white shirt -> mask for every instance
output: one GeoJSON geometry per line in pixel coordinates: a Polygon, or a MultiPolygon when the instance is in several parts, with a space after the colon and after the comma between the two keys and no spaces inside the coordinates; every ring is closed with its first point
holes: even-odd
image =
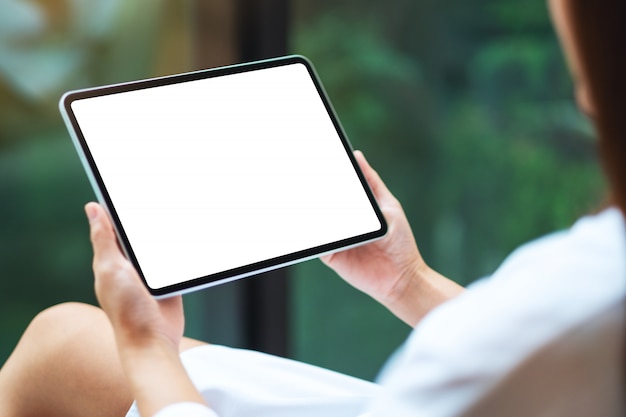
{"type": "Polygon", "coordinates": [[[215,411],[196,404],[175,404],[159,412],[156,417],[213,417],[278,416],[307,417],[311,416],[340,417],[426,416],[431,417],[464,416],[618,416],[624,412],[622,384],[624,337],[624,303],[626,292],[626,228],[620,211],[611,208],[598,215],[581,219],[569,230],[542,238],[515,251],[490,278],[472,285],[467,292],[433,310],[414,330],[404,345],[388,363],[376,385],[295,362],[257,353],[214,346],[193,349],[182,356],[191,377],[215,411]]]}

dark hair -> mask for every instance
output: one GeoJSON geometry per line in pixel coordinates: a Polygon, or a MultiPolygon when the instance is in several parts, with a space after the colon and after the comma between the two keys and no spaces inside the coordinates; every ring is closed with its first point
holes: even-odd
{"type": "Polygon", "coordinates": [[[626,46],[626,0],[564,0],[569,2],[574,40],[580,59],[583,73],[588,84],[589,94],[594,107],[593,119],[599,138],[599,148],[603,165],[609,179],[613,200],[626,214],[626,54],[623,50],[626,46]]]}
{"type": "MultiPolygon", "coordinates": [[[[626,55],[623,50],[626,43],[626,0],[565,0],[570,2],[571,19],[574,31],[574,40],[579,56],[582,71],[588,84],[589,95],[594,107],[594,121],[599,138],[599,149],[604,167],[609,179],[613,200],[626,215],[626,109],[626,55]]],[[[625,342],[622,367],[622,389],[626,391],[626,344],[625,342]]]]}

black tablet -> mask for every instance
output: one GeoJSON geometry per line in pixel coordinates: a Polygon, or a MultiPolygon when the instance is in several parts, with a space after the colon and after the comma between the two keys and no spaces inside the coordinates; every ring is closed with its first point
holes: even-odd
{"type": "Polygon", "coordinates": [[[97,196],[113,219],[121,246],[154,296],[169,296],[211,286],[347,248],[382,237],[386,231],[386,223],[354,159],[350,145],[311,64],[302,56],[289,56],[280,58],[196,72],[69,92],[60,100],[60,109],[97,196]]]}

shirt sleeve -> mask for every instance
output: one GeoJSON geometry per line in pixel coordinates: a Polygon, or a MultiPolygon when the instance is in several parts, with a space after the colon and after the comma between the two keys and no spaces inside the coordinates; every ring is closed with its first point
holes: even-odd
{"type": "Polygon", "coordinates": [[[622,406],[616,389],[620,384],[610,370],[621,368],[617,364],[623,357],[623,348],[618,344],[624,327],[623,310],[613,314],[613,308],[623,309],[626,271],[622,218],[609,214],[579,222],[571,231],[552,235],[531,243],[512,254],[490,279],[474,284],[470,290],[432,311],[416,327],[404,346],[389,363],[379,380],[384,390],[371,404],[372,417],[424,415],[442,417],[506,415],[510,416],[549,415],[553,416],[582,415],[624,415],[608,408],[622,406]]]}
{"type": "Polygon", "coordinates": [[[185,402],[183,403],[178,403],[170,405],[159,411],[154,417],[218,417],[217,414],[206,406],[195,402],[185,402]]]}

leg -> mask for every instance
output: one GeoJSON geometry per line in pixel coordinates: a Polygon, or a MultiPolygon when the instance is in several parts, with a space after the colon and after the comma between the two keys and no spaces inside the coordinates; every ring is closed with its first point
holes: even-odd
{"type": "MultiPolygon", "coordinates": [[[[0,371],[0,414],[4,417],[45,417],[66,416],[123,417],[132,402],[118,358],[113,333],[106,315],[98,308],[84,304],[66,303],[45,310],[32,321],[9,359],[0,371]]],[[[188,339],[183,342],[182,350],[202,343],[188,339]]]]}

